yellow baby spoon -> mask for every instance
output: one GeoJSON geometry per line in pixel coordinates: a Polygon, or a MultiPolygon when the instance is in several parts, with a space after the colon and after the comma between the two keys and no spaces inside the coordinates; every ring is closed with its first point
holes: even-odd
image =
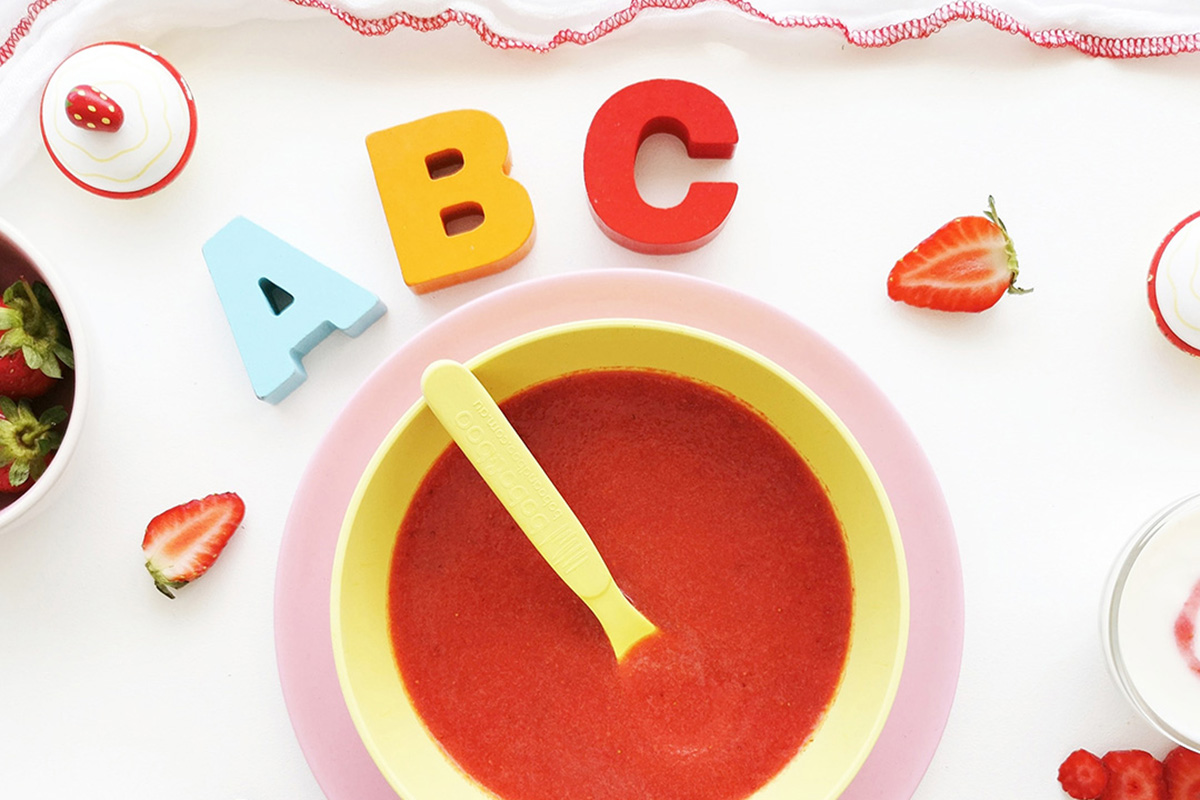
{"type": "Polygon", "coordinates": [[[619,661],[637,643],[657,630],[623,595],[586,531],[482,384],[464,365],[448,360],[440,360],[427,367],[422,379],[422,391],[431,410],[541,555],[569,587],[587,604],[602,626],[619,661]]]}

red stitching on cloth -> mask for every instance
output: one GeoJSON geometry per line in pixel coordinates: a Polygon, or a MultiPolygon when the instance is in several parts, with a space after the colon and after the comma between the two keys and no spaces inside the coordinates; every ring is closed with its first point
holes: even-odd
{"type": "MultiPolygon", "coordinates": [[[[839,31],[850,44],[866,48],[889,46],[905,40],[927,38],[955,21],[982,21],[1001,31],[1021,36],[1037,46],[1048,48],[1071,47],[1086,55],[1116,59],[1149,57],[1200,51],[1200,33],[1125,38],[1103,37],[1068,29],[1032,30],[1009,15],[974,0],[958,0],[939,7],[926,16],[874,29],[852,30],[839,18],[819,15],[777,17],[760,11],[748,0],[630,0],[630,4],[585,31],[561,30],[548,41],[539,43],[502,36],[494,31],[477,15],[450,8],[432,17],[420,17],[401,11],[381,18],[361,18],[325,0],[286,0],[298,6],[323,10],[363,36],[383,36],[403,27],[420,32],[436,31],[453,24],[469,28],[486,44],[496,49],[513,49],[545,53],[565,44],[586,45],[629,24],[643,11],[649,9],[680,10],[707,3],[720,3],[736,9],[746,15],[784,29],[830,29],[839,31]]],[[[34,0],[0,47],[0,67],[11,58],[18,44],[29,32],[40,13],[58,0],[34,0]]]]}
{"type": "Polygon", "coordinates": [[[13,27],[4,43],[0,47],[0,67],[10,59],[17,45],[29,31],[38,15],[56,0],[37,0],[28,6],[25,16],[13,27]]]}
{"type": "Polygon", "coordinates": [[[423,32],[441,29],[452,23],[472,29],[484,43],[495,48],[548,52],[566,43],[588,44],[626,25],[646,9],[682,10],[706,3],[724,3],[749,16],[782,28],[835,29],[849,42],[860,47],[884,47],[909,39],[926,38],[955,21],[982,21],[1001,31],[1022,36],[1035,45],[1048,48],[1072,47],[1087,55],[1106,58],[1136,58],[1200,51],[1200,33],[1164,36],[1119,38],[1098,36],[1068,29],[1032,30],[1009,15],[981,2],[961,0],[943,5],[924,17],[875,29],[852,30],[839,18],[828,16],[777,17],[758,10],[749,0],[630,0],[630,5],[600,22],[588,31],[562,30],[544,44],[501,36],[494,32],[479,16],[452,9],[432,17],[419,17],[402,12],[375,19],[357,17],[323,0],[287,0],[298,6],[325,10],[362,35],[385,35],[402,26],[423,32]]]}

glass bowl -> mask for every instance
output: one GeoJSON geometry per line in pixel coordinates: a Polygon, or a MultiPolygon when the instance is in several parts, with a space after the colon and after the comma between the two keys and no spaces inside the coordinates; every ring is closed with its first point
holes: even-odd
{"type": "Polygon", "coordinates": [[[1200,656],[1195,635],[1200,616],[1200,492],[1175,501],[1154,514],[1135,534],[1113,567],[1102,605],[1102,639],[1111,675],[1133,706],[1158,731],[1188,749],[1200,750],[1200,656]]]}

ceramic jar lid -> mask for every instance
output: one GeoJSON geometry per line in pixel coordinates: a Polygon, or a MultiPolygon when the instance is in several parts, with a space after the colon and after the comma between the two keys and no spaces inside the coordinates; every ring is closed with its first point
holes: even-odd
{"type": "Polygon", "coordinates": [[[45,145],[55,164],[74,182],[89,191],[107,197],[128,198],[144,196],[163,188],[177,176],[191,155],[196,135],[196,110],[191,91],[176,69],[158,54],[142,46],[125,42],[105,42],[83,48],[66,59],[53,73],[44,90],[41,106],[41,129],[45,145]]]}

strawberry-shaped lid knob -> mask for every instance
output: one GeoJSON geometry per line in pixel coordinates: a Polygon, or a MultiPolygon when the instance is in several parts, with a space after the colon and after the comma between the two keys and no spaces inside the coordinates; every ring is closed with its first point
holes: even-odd
{"type": "Polygon", "coordinates": [[[80,84],[70,90],[65,100],[65,108],[68,119],[75,126],[83,129],[101,132],[115,132],[120,129],[124,121],[124,112],[116,101],[96,87],[86,84],[80,84]]]}

